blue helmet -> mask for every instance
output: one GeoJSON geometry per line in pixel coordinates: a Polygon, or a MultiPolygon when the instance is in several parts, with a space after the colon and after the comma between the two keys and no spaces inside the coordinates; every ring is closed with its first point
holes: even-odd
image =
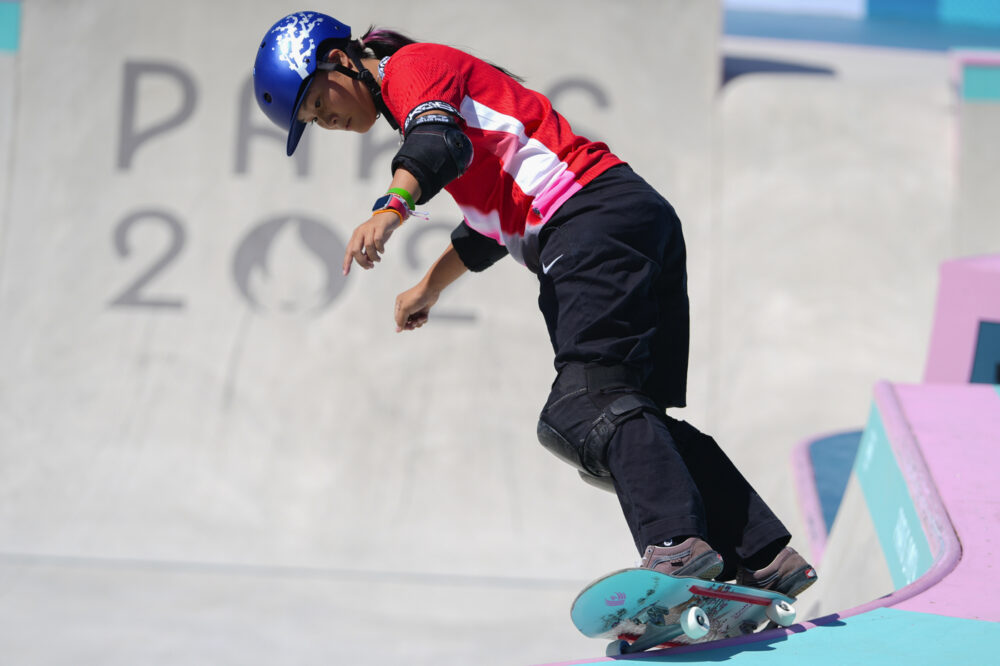
{"type": "Polygon", "coordinates": [[[318,52],[320,45],[329,40],[340,40],[342,49],[352,36],[350,27],[325,14],[314,12],[296,12],[281,19],[268,30],[260,44],[253,69],[254,92],[257,103],[266,115],[280,128],[288,132],[286,151],[291,157],[307,125],[297,119],[299,109],[310,87],[321,56],[318,52]]]}

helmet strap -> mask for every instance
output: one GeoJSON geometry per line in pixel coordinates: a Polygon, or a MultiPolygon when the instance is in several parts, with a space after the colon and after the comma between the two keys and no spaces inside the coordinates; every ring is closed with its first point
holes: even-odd
{"type": "Polygon", "coordinates": [[[352,56],[352,60],[357,68],[357,72],[338,63],[322,62],[317,63],[317,69],[328,71],[336,71],[364,84],[370,93],[378,113],[384,117],[393,130],[399,130],[399,125],[386,106],[382,97],[381,87],[367,68],[362,65],[361,60],[352,56]]]}

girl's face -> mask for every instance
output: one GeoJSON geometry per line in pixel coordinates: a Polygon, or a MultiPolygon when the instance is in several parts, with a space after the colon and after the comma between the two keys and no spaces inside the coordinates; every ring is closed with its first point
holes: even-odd
{"type": "MultiPolygon", "coordinates": [[[[377,113],[370,94],[364,84],[339,72],[331,71],[318,71],[306,97],[300,108],[298,118],[302,122],[308,123],[312,122],[327,130],[347,130],[362,133],[367,132],[377,120],[377,113]]],[[[341,64],[353,68],[344,52],[332,51],[330,57],[340,59],[341,64]]]]}

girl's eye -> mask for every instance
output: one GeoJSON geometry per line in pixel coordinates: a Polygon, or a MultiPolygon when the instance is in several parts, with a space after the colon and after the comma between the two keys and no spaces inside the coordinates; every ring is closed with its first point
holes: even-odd
{"type": "Polygon", "coordinates": [[[318,96],[314,104],[314,108],[319,109],[321,104],[321,102],[318,96]]]}

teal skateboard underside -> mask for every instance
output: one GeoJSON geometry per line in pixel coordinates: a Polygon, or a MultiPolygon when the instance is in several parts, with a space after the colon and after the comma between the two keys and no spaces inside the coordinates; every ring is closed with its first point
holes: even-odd
{"type": "Polygon", "coordinates": [[[740,586],[692,578],[676,577],[645,569],[626,569],[598,579],[585,588],[573,603],[570,616],[577,628],[586,636],[614,640],[624,638],[634,642],[636,651],[661,644],[679,644],[711,641],[754,632],[776,615],[774,608],[783,601],[787,605],[780,618],[782,624],[790,624],[795,617],[791,605],[793,600],[781,594],[740,586]],[[707,617],[707,631],[702,635],[698,627],[687,634],[682,626],[682,616],[694,607],[700,608],[707,617]]]}

